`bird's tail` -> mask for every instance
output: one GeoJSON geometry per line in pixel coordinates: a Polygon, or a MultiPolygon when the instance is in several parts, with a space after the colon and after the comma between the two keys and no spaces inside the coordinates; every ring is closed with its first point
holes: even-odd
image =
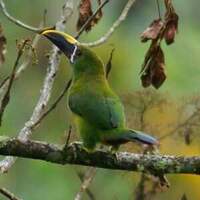
{"type": "Polygon", "coordinates": [[[147,134],[140,131],[138,131],[130,129],[121,129],[123,130],[119,130],[116,132],[112,132],[108,134],[104,135],[103,140],[106,143],[112,145],[119,145],[130,141],[134,142],[137,141],[145,144],[152,145],[158,145],[159,143],[157,139],[147,134]]]}
{"type": "Polygon", "coordinates": [[[157,139],[152,136],[149,135],[140,131],[132,130],[126,130],[128,131],[124,132],[125,133],[120,135],[126,139],[126,140],[131,141],[138,141],[145,144],[154,145],[158,145],[159,143],[157,139]]]}

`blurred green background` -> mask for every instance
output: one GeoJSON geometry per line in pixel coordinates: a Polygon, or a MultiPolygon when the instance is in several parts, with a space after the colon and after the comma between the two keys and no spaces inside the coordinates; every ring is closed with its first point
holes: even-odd
{"type": "MultiPolygon", "coordinates": [[[[179,33],[174,44],[168,47],[163,44],[166,58],[166,70],[168,78],[162,87],[155,93],[164,95],[166,99],[177,103],[193,95],[198,95],[200,88],[200,47],[199,43],[200,29],[199,21],[200,15],[199,9],[200,5],[200,0],[187,1],[175,0],[174,5],[180,18],[179,33]]],[[[157,11],[155,1],[143,0],[138,0],[133,7],[130,12],[127,19],[113,35],[107,43],[95,48],[94,49],[105,63],[108,60],[109,54],[113,46],[117,49],[114,54],[112,71],[109,79],[110,83],[116,92],[122,97],[130,93],[143,90],[139,78],[139,71],[149,44],[144,44],[140,42],[139,35],[150,23],[153,19],[157,17],[157,11]]],[[[79,166],[62,166],[39,161],[34,161],[20,158],[7,174],[0,175],[0,187],[5,187],[24,199],[31,200],[40,200],[44,199],[55,200],[73,199],[80,186],[80,181],[77,175],[77,171],[83,172],[88,168],[79,166]]],[[[4,116],[3,125],[0,131],[1,135],[15,136],[29,118],[40,94],[40,89],[44,79],[48,63],[48,59],[45,55],[49,51],[51,46],[49,42],[42,38],[37,48],[39,63],[36,65],[30,65],[23,75],[15,83],[12,93],[12,98],[4,116]]],[[[97,200],[134,199],[134,194],[136,186],[139,182],[140,174],[136,173],[117,171],[98,169],[97,174],[90,188],[97,200]]],[[[26,23],[37,27],[42,18],[44,9],[47,9],[47,25],[53,25],[59,17],[64,0],[55,1],[53,0],[25,0],[15,1],[5,1],[5,3],[10,13],[26,23]]],[[[67,109],[66,96],[53,113],[51,113],[34,133],[32,138],[45,141],[62,144],[64,143],[64,133],[68,128],[71,117],[67,109]]],[[[171,187],[165,191],[156,195],[155,199],[163,200],[168,199],[180,199],[184,192],[190,199],[195,200],[200,199],[200,193],[199,189],[200,181],[200,177],[187,175],[167,175],[171,183],[171,187]]],[[[21,28],[10,22],[0,13],[0,20],[7,38],[7,48],[6,61],[1,68],[0,76],[1,80],[9,73],[16,57],[16,40],[20,40],[24,38],[34,38],[33,34],[21,28]]],[[[119,15],[126,1],[113,0],[105,7],[103,18],[98,25],[94,27],[90,33],[81,35],[80,41],[85,42],[94,41],[104,34],[119,15]]],[[[189,147],[185,145],[182,138],[178,137],[172,137],[162,142],[161,147],[161,152],[165,154],[184,155],[198,155],[200,152],[199,140],[195,140],[189,147]]],[[[66,81],[70,76],[71,70],[67,60],[63,57],[56,80],[51,101],[52,102],[63,88],[66,81]]],[[[160,117],[163,119],[165,124],[174,114],[173,106],[166,111],[164,110],[160,116],[160,111],[151,112],[151,116],[146,116],[148,122],[148,118],[155,119],[156,123],[151,121],[152,125],[157,126],[160,117]]],[[[75,25],[77,20],[77,11],[78,1],[75,1],[75,5],[74,14],[67,25],[66,32],[73,35],[76,31],[75,25]]],[[[158,131],[153,133],[158,136],[161,133],[158,131]]],[[[84,195],[84,199],[88,199],[87,195],[84,195]]],[[[129,101],[132,100],[130,94],[129,101]]],[[[72,139],[77,139],[74,135],[72,139]]],[[[161,131],[165,133],[166,129],[161,131]]],[[[134,122],[129,123],[134,125],[134,122]]]]}

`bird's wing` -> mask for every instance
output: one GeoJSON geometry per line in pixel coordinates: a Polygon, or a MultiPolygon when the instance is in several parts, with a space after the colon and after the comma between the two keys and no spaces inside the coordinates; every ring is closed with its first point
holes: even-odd
{"type": "Polygon", "coordinates": [[[72,111],[73,112],[81,117],[92,125],[100,129],[106,130],[107,129],[111,129],[123,126],[124,124],[124,119],[125,119],[123,106],[119,98],[113,93],[109,91],[102,91],[97,92],[91,91],[84,91],[84,93],[80,92],[70,96],[69,99],[69,106],[72,111]]]}

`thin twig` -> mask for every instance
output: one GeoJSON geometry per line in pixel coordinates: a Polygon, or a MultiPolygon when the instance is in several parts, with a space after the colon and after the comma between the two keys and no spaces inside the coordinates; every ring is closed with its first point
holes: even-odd
{"type": "Polygon", "coordinates": [[[5,188],[0,188],[0,193],[4,196],[10,200],[23,200],[17,197],[12,193],[5,188]]]}
{"type": "MultiPolygon", "coordinates": [[[[18,139],[25,141],[30,137],[33,131],[32,127],[36,126],[34,124],[38,122],[38,120],[42,115],[45,108],[46,107],[51,95],[53,85],[56,75],[60,61],[59,51],[57,47],[53,46],[52,53],[49,60],[49,64],[46,75],[44,81],[40,96],[32,114],[32,115],[29,120],[25,123],[25,125],[20,131],[18,135],[18,139]]],[[[64,31],[67,20],[69,19],[73,12],[73,0],[66,0],[65,4],[64,4],[61,16],[55,26],[57,30],[64,31]]],[[[0,163],[0,171],[2,172],[6,172],[14,163],[16,159],[12,157],[7,157],[2,161],[0,163]]]]}
{"type": "Polygon", "coordinates": [[[80,29],[75,37],[77,40],[86,28],[96,16],[99,12],[110,0],[105,0],[105,1],[101,3],[93,14],[94,15],[91,15],[85,23],[80,29]]]}
{"type": "Polygon", "coordinates": [[[3,0],[0,0],[0,7],[3,13],[9,20],[17,25],[30,31],[36,32],[37,33],[41,31],[43,29],[33,27],[26,24],[21,21],[10,15],[6,8],[3,0]]]}
{"type": "Polygon", "coordinates": [[[161,14],[160,7],[159,0],[156,0],[157,7],[159,19],[161,19],[161,14]]]}
{"type": "Polygon", "coordinates": [[[112,67],[112,62],[113,54],[115,50],[115,48],[112,48],[111,53],[110,51],[110,56],[106,65],[106,77],[108,80],[108,77],[111,71],[112,67]]]}
{"type": "Polygon", "coordinates": [[[67,151],[67,147],[68,148],[71,135],[72,131],[72,127],[70,124],[69,128],[66,140],[65,144],[63,148],[63,151],[67,151]]]}
{"type": "Polygon", "coordinates": [[[7,105],[8,105],[10,98],[10,92],[13,85],[15,75],[17,67],[19,63],[19,61],[24,52],[24,50],[26,46],[29,41],[30,40],[26,40],[21,44],[23,45],[19,48],[16,60],[12,69],[10,77],[8,81],[8,85],[7,90],[6,90],[4,95],[0,103],[0,127],[2,124],[2,120],[3,114],[7,105]]]}
{"type": "Polygon", "coordinates": [[[197,116],[199,115],[200,109],[198,108],[194,113],[185,120],[183,120],[185,121],[179,124],[173,129],[168,133],[163,135],[159,137],[159,141],[164,139],[174,134],[179,130],[185,126],[187,124],[193,119],[197,116]]]}
{"type": "Polygon", "coordinates": [[[4,78],[0,85],[0,90],[4,85],[4,84],[8,81],[10,77],[8,76],[4,78]]]}
{"type": "Polygon", "coordinates": [[[142,173],[141,176],[140,180],[136,188],[135,193],[135,200],[144,200],[145,198],[145,184],[148,179],[147,175],[144,173],[142,173]]]}
{"type": "Polygon", "coordinates": [[[38,117],[37,123],[36,121],[32,127],[33,130],[38,125],[39,125],[44,118],[57,107],[58,103],[60,102],[67,92],[71,84],[72,80],[71,78],[67,83],[65,87],[61,93],[57,98],[54,103],[50,106],[50,108],[43,113],[40,117],[39,119],[38,117]]]}
{"type": "MultiPolygon", "coordinates": [[[[87,194],[90,199],[91,200],[95,200],[95,196],[89,188],[88,188],[85,190],[87,194]]],[[[80,172],[77,172],[77,175],[81,181],[82,183],[84,180],[84,174],[80,172]]]]}
{"type": "MultiPolygon", "coordinates": [[[[32,44],[31,43],[32,48],[29,49],[28,53],[25,59],[21,65],[20,65],[15,74],[14,79],[15,80],[19,78],[21,74],[25,71],[30,64],[32,60],[32,57],[33,51],[31,50],[34,49],[35,49],[41,37],[38,33],[34,38],[32,44]]],[[[1,97],[3,93],[4,93],[6,88],[8,85],[9,76],[5,78],[0,87],[0,97],[1,97]]],[[[40,27],[42,27],[43,22],[41,22],[39,26],[40,27]]]]}
{"type": "Polygon", "coordinates": [[[86,43],[82,43],[82,45],[84,45],[90,47],[98,46],[104,43],[111,37],[114,32],[126,18],[130,9],[136,1],[137,0],[128,0],[128,1],[125,6],[121,13],[121,15],[119,17],[113,24],[105,35],[104,35],[99,39],[93,42],[86,43]]]}
{"type": "Polygon", "coordinates": [[[45,9],[43,13],[43,19],[44,27],[46,27],[46,23],[47,19],[46,21],[47,15],[47,9],[45,9]]]}
{"type": "Polygon", "coordinates": [[[95,176],[96,172],[96,168],[92,167],[88,168],[88,169],[84,176],[83,181],[81,185],[80,190],[76,195],[74,199],[75,200],[79,200],[83,199],[83,195],[84,193],[87,189],[91,183],[93,179],[95,176]]]}

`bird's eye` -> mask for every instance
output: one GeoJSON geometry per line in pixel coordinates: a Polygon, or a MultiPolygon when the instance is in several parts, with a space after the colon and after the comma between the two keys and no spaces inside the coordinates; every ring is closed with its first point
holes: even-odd
{"type": "Polygon", "coordinates": [[[70,57],[70,62],[73,63],[74,63],[74,62],[78,57],[82,55],[82,53],[80,49],[79,50],[78,46],[74,46],[74,48],[73,52],[70,57]]]}
{"type": "Polygon", "coordinates": [[[78,48],[76,52],[76,56],[78,57],[82,55],[82,53],[80,49],[78,48]]]}

